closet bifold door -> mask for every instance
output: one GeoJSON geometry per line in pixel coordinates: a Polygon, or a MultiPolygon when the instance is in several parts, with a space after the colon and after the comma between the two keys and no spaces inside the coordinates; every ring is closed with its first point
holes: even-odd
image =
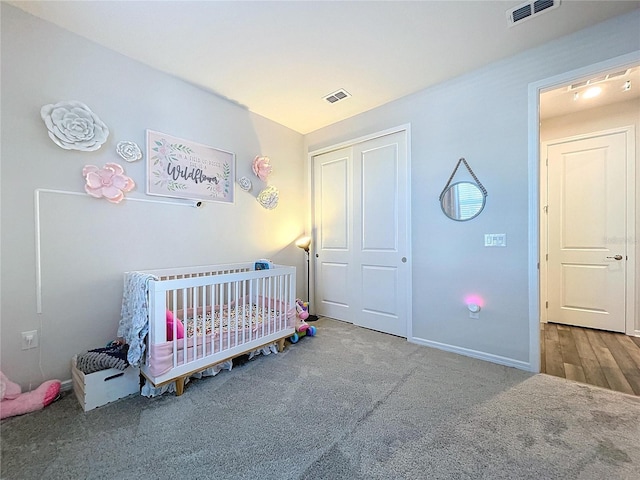
{"type": "Polygon", "coordinates": [[[316,306],[317,314],[350,322],[371,329],[406,337],[410,290],[409,231],[408,147],[406,130],[354,144],[349,147],[313,156],[314,218],[316,234],[314,257],[315,262],[316,306]]]}

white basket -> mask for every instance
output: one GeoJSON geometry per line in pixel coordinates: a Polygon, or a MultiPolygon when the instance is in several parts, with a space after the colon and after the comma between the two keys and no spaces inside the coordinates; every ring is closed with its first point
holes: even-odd
{"type": "Polygon", "coordinates": [[[138,367],[128,366],[125,371],[113,368],[103,370],[89,374],[85,374],[77,368],[77,356],[72,357],[72,372],[73,390],[79,402],[85,412],[96,408],[132,394],[140,392],[140,371],[138,367]]]}

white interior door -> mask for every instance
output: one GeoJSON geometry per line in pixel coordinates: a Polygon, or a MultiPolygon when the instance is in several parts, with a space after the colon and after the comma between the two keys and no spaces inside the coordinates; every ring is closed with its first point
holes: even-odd
{"type": "Polygon", "coordinates": [[[352,202],[352,148],[347,148],[314,157],[314,178],[315,260],[314,267],[315,311],[317,315],[353,322],[353,308],[350,291],[353,286],[353,225],[352,202]]]}
{"type": "Polygon", "coordinates": [[[316,307],[319,314],[351,322],[364,327],[406,337],[409,316],[410,278],[408,223],[409,207],[407,135],[404,131],[354,144],[349,147],[314,157],[314,214],[316,230],[316,307]]]}
{"type": "Polygon", "coordinates": [[[620,332],[625,332],[625,307],[627,256],[626,246],[627,230],[627,185],[626,170],[628,161],[627,140],[624,131],[554,142],[547,145],[548,175],[548,259],[547,318],[552,322],[620,332]]]}

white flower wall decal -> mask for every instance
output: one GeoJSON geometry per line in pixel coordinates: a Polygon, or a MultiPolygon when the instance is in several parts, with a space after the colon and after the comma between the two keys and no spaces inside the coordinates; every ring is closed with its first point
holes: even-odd
{"type": "Polygon", "coordinates": [[[278,189],[274,186],[268,186],[259,193],[257,200],[263,208],[270,210],[276,208],[278,204],[279,200],[279,193],[278,189]]]}
{"type": "Polygon", "coordinates": [[[48,134],[52,141],[62,148],[69,150],[95,151],[105,142],[109,134],[108,127],[84,104],[78,101],[63,101],[58,103],[45,105],[41,109],[41,116],[48,130],[48,134]]]}
{"type": "Polygon", "coordinates": [[[237,182],[241,189],[247,192],[249,192],[250,191],[252,187],[252,183],[250,179],[245,176],[244,176],[240,178],[237,182]]]}
{"type": "Polygon", "coordinates": [[[140,148],[136,143],[129,141],[122,141],[117,144],[116,149],[117,153],[127,162],[133,162],[138,160],[142,158],[142,152],[140,148]]]}

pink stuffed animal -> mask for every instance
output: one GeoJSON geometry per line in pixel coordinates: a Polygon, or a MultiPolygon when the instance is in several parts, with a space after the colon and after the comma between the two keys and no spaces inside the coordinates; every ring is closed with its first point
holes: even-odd
{"type": "Polygon", "coordinates": [[[299,299],[296,299],[296,308],[298,316],[302,321],[306,320],[309,316],[308,307],[308,303],[303,301],[299,299]]]}
{"type": "Polygon", "coordinates": [[[172,312],[167,309],[166,312],[166,331],[167,341],[173,341],[173,329],[174,321],[176,324],[176,335],[177,339],[182,339],[184,336],[184,327],[180,319],[174,316],[172,312]]]}
{"type": "Polygon", "coordinates": [[[11,381],[0,371],[0,419],[23,414],[39,410],[55,401],[60,391],[61,382],[57,380],[46,381],[34,390],[26,393],[21,393],[21,387],[17,384],[11,381]]]}

